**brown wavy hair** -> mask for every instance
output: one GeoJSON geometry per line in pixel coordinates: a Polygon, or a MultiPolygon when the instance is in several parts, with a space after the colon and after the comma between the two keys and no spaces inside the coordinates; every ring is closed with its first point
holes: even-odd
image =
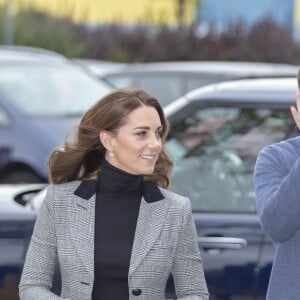
{"type": "MultiPolygon", "coordinates": [[[[135,89],[124,88],[118,89],[105,96],[92,106],[83,116],[78,127],[74,138],[70,142],[67,138],[63,147],[54,150],[50,156],[48,165],[49,169],[49,181],[54,184],[63,183],[75,180],[79,180],[83,181],[95,179],[99,179],[101,174],[100,161],[105,155],[106,150],[102,144],[99,135],[100,131],[107,130],[116,133],[119,127],[124,124],[129,113],[142,106],[149,106],[155,108],[159,115],[163,129],[162,132],[162,143],[164,143],[168,134],[169,124],[165,116],[162,108],[157,99],[141,90],[135,89]]],[[[172,161],[163,149],[159,156],[152,174],[144,176],[144,179],[154,181],[160,186],[166,188],[169,184],[169,178],[172,167],[172,161]]]]}

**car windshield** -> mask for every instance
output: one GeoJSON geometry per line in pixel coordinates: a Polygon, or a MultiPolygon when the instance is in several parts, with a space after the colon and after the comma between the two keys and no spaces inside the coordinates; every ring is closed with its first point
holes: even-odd
{"type": "Polygon", "coordinates": [[[89,106],[111,90],[110,86],[103,82],[99,81],[86,73],[79,68],[71,65],[46,65],[42,64],[32,65],[7,65],[1,65],[0,82],[0,91],[24,113],[30,116],[41,116],[45,115],[62,116],[80,116],[89,106]]]}
{"type": "Polygon", "coordinates": [[[255,213],[255,203],[253,185],[253,172],[257,154],[264,146],[287,138],[294,130],[293,122],[288,109],[284,110],[270,109],[253,109],[222,107],[209,107],[200,110],[187,117],[179,124],[173,127],[170,133],[170,137],[166,145],[166,149],[171,155],[175,161],[171,184],[177,192],[187,196],[191,199],[193,211],[247,213],[255,213]]]}

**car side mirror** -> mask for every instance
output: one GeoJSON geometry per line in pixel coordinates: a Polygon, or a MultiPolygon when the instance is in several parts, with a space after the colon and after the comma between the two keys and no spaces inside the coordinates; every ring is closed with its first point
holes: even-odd
{"type": "Polygon", "coordinates": [[[14,197],[14,201],[23,206],[26,206],[32,200],[35,195],[43,189],[42,187],[40,188],[38,188],[27,190],[23,192],[19,193],[14,197]]]}

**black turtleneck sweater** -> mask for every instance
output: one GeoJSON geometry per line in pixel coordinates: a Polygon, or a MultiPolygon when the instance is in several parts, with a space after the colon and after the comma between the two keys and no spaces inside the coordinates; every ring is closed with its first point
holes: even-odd
{"type": "Polygon", "coordinates": [[[129,300],[128,276],[131,254],[141,199],[143,192],[142,176],[129,174],[109,164],[107,161],[103,160],[101,164],[101,173],[96,195],[95,224],[95,249],[94,258],[95,274],[92,300],[106,300],[110,299],[129,300]]]}

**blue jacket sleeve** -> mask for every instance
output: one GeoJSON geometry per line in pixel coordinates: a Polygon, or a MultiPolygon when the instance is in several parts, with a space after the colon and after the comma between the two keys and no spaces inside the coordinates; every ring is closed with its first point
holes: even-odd
{"type": "Polygon", "coordinates": [[[283,242],[291,237],[300,227],[300,160],[299,149],[298,152],[294,146],[287,141],[281,143],[265,147],[259,154],[256,163],[254,175],[254,181],[257,211],[264,231],[276,242],[283,242]]]}

